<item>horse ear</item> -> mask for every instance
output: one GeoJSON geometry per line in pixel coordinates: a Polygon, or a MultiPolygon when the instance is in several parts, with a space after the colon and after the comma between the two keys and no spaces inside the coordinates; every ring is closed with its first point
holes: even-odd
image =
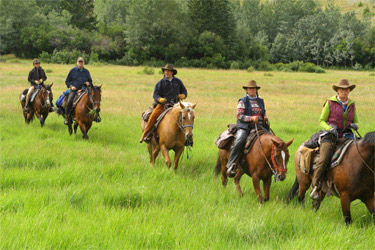
{"type": "Polygon", "coordinates": [[[53,82],[49,85],[51,89],[52,85],[53,87],[53,82]]]}
{"type": "Polygon", "coordinates": [[[287,144],[286,142],[287,147],[288,147],[293,143],[294,139],[295,138],[291,139],[287,144]]]}
{"type": "Polygon", "coordinates": [[[179,102],[181,109],[185,109],[185,106],[180,102],[179,102]]]}
{"type": "Polygon", "coordinates": [[[101,88],[103,84],[102,84],[98,86],[100,88],[101,90],[101,88]]]}
{"type": "Polygon", "coordinates": [[[276,147],[280,147],[280,142],[276,141],[271,138],[271,140],[276,147]]]}
{"type": "Polygon", "coordinates": [[[194,110],[197,104],[197,102],[192,106],[192,107],[194,110]]]}

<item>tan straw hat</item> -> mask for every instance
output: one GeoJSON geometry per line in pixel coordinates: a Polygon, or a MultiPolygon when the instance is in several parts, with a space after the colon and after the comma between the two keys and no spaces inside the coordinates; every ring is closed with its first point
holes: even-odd
{"type": "Polygon", "coordinates": [[[347,79],[344,79],[340,80],[340,81],[338,85],[333,85],[332,88],[337,92],[338,89],[340,88],[344,89],[349,88],[351,92],[356,86],[357,85],[350,85],[348,80],[347,79]]]}
{"type": "Polygon", "coordinates": [[[174,76],[175,75],[177,74],[177,71],[172,64],[166,64],[165,67],[162,68],[163,73],[166,69],[167,70],[172,71],[174,76]]]}
{"type": "Polygon", "coordinates": [[[241,86],[245,89],[250,88],[254,88],[259,89],[262,87],[257,86],[257,84],[255,80],[250,80],[247,85],[241,86]]]}

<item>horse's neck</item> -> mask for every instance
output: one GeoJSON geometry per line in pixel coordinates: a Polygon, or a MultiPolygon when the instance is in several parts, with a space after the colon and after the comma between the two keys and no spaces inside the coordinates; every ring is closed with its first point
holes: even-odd
{"type": "MultiPolygon", "coordinates": [[[[169,116],[172,122],[169,122],[170,125],[171,123],[173,127],[178,128],[179,128],[179,122],[180,124],[179,118],[180,112],[180,108],[176,107],[175,107],[170,111],[169,115],[170,114],[169,116]]],[[[180,129],[177,129],[177,132],[180,132],[180,129]]]]}
{"type": "MultiPolygon", "coordinates": [[[[367,144],[359,143],[358,150],[361,156],[367,163],[370,163],[370,167],[371,165],[374,170],[375,152],[375,144],[371,143],[367,144]]],[[[357,149],[355,149],[356,150],[357,152],[357,149]]]]}

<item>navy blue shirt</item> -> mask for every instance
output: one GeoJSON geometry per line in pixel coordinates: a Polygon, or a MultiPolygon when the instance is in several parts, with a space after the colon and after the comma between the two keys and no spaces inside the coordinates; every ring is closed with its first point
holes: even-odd
{"type": "Polygon", "coordinates": [[[184,85],[180,79],[174,77],[170,80],[165,77],[159,81],[156,85],[154,91],[153,97],[156,103],[158,103],[158,99],[161,98],[166,98],[167,100],[166,104],[167,103],[174,103],[178,102],[178,95],[180,94],[184,94],[187,98],[187,91],[184,85]]]}
{"type": "Polygon", "coordinates": [[[67,77],[65,82],[68,88],[69,88],[72,86],[77,87],[75,88],[80,89],[85,86],[85,82],[89,82],[92,88],[92,80],[89,71],[85,68],[84,67],[81,71],[78,67],[78,66],[71,69],[67,77]]]}

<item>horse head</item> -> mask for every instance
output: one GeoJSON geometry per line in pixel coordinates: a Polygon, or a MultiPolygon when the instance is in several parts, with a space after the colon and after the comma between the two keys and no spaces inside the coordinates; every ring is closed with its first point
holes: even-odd
{"type": "Polygon", "coordinates": [[[97,113],[101,112],[100,111],[101,95],[101,89],[102,85],[98,85],[100,86],[94,86],[93,93],[93,99],[94,107],[97,113]]]}
{"type": "Polygon", "coordinates": [[[53,85],[53,83],[49,84],[51,85],[45,85],[45,87],[43,88],[41,88],[40,92],[42,97],[42,101],[46,107],[51,107],[51,105],[53,98],[52,91],[51,89],[53,85]]]}
{"type": "Polygon", "coordinates": [[[292,143],[294,139],[293,139],[286,143],[284,141],[280,140],[275,140],[271,138],[272,144],[271,157],[272,161],[273,169],[276,175],[276,177],[275,175],[276,180],[283,181],[286,177],[287,168],[287,164],[289,160],[290,155],[289,154],[288,148],[292,143]]]}
{"type": "Polygon", "coordinates": [[[186,144],[187,145],[193,145],[193,128],[194,124],[195,114],[194,108],[196,107],[196,104],[185,103],[179,102],[180,108],[181,108],[179,117],[179,121],[181,128],[185,134],[186,144]]]}

